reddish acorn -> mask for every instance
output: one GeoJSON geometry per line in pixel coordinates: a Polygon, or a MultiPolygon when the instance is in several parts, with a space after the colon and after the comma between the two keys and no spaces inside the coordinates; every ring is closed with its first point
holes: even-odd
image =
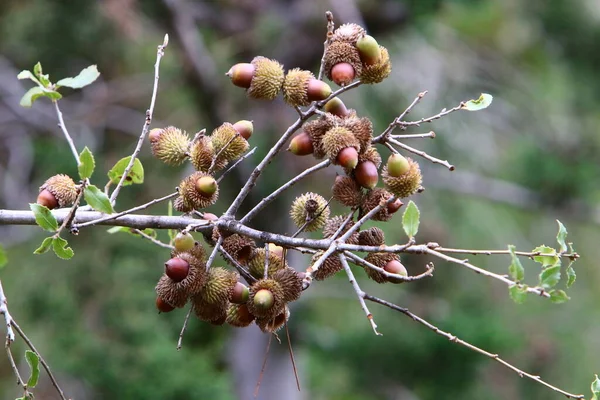
{"type": "Polygon", "coordinates": [[[56,198],[48,189],[43,189],[39,194],[37,198],[37,203],[46,207],[50,209],[58,208],[59,206],[58,200],[56,198]]]}
{"type": "Polygon", "coordinates": [[[396,200],[388,204],[387,209],[390,214],[393,214],[398,211],[403,204],[404,204],[400,199],[396,199],[396,200]]]}
{"type": "Polygon", "coordinates": [[[175,257],[168,260],[165,264],[165,274],[175,282],[180,282],[184,280],[188,276],[190,267],[188,262],[179,257],[175,257]]]}
{"type": "Polygon", "coordinates": [[[358,154],[357,150],[353,147],[346,147],[339,152],[336,158],[336,163],[341,166],[347,169],[352,170],[357,166],[358,162],[358,154]]]}
{"type": "Polygon", "coordinates": [[[294,154],[299,156],[308,155],[313,153],[313,145],[310,136],[306,132],[302,132],[295,136],[291,141],[288,150],[294,154]]]}
{"type": "Polygon", "coordinates": [[[249,288],[240,282],[237,282],[234,287],[231,296],[230,301],[235,304],[242,304],[246,303],[249,297],[249,288]]]}
{"type": "Polygon", "coordinates": [[[349,63],[343,62],[337,64],[333,66],[330,73],[333,81],[337,84],[341,86],[345,86],[351,83],[354,79],[356,75],[355,68],[349,63]]]}
{"type": "Polygon", "coordinates": [[[206,197],[210,197],[215,194],[218,188],[216,180],[210,176],[204,176],[196,180],[196,189],[199,194],[206,197]]]}
{"type": "Polygon", "coordinates": [[[231,67],[229,71],[225,74],[230,77],[233,84],[239,87],[245,88],[249,88],[251,84],[252,79],[254,75],[255,69],[254,65],[250,63],[238,63],[231,67]]]}
{"type": "Polygon", "coordinates": [[[157,297],[156,300],[156,308],[158,309],[159,313],[167,313],[174,310],[175,308],[164,301],[161,297],[157,297]]]}
{"type": "Polygon", "coordinates": [[[345,117],[350,115],[350,111],[346,107],[342,100],[336,97],[327,102],[324,106],[323,110],[336,116],[341,117],[345,117]]]}
{"type": "Polygon", "coordinates": [[[323,100],[330,96],[332,92],[331,87],[326,83],[320,80],[316,79],[309,79],[307,87],[307,97],[309,101],[316,101],[323,100]]]}
{"type": "Polygon", "coordinates": [[[215,221],[219,218],[215,214],[207,212],[204,212],[202,215],[203,219],[211,221],[215,221]]]}
{"type": "Polygon", "coordinates": [[[373,162],[369,161],[364,161],[359,163],[356,167],[354,171],[354,175],[357,182],[363,187],[368,189],[372,189],[377,185],[379,177],[377,167],[373,162]]]}
{"type": "MultiPolygon", "coordinates": [[[[408,272],[404,266],[399,260],[393,259],[388,262],[383,268],[386,272],[398,275],[404,276],[408,276],[408,272]]],[[[390,277],[386,277],[389,282],[394,283],[402,283],[403,280],[395,278],[390,277]]]]}
{"type": "Polygon", "coordinates": [[[233,128],[245,139],[248,140],[251,136],[253,133],[253,122],[248,120],[241,120],[233,124],[233,128]]]}

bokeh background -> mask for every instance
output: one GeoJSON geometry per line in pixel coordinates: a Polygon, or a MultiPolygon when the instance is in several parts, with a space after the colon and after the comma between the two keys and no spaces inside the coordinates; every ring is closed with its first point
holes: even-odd
{"type": "MultiPolygon", "coordinates": [[[[600,275],[596,261],[600,230],[600,171],[598,127],[600,123],[600,2],[596,0],[378,0],[279,1],[271,0],[113,0],[97,1],[5,0],[0,3],[0,208],[23,209],[36,198],[37,188],[50,175],[64,172],[76,177],[76,168],[47,98],[36,102],[31,110],[19,107],[19,99],[31,84],[16,80],[16,74],[40,61],[51,78],[70,77],[89,64],[99,64],[100,80],[81,91],[69,91],[61,103],[68,127],[79,150],[86,144],[96,155],[95,180],[102,185],[104,172],[134,148],[150,99],[156,48],[167,31],[171,39],[162,63],[160,87],[153,126],[172,124],[193,133],[205,127],[209,132],[223,121],[254,120],[256,153],[223,181],[222,201],[210,211],[222,212],[258,161],[297,115],[279,99],[270,103],[247,99],[241,89],[233,87],[224,75],[231,65],[261,55],[279,59],[285,66],[318,70],[325,30],[324,12],[331,9],[337,22],[359,22],[391,52],[393,75],[381,85],[360,88],[342,96],[347,105],[370,117],[379,132],[423,90],[430,92],[409,118],[425,117],[486,92],[495,96],[491,108],[476,113],[460,112],[410,132],[436,131],[438,137],[410,143],[456,165],[456,172],[422,162],[426,192],[413,198],[421,210],[420,242],[435,241],[450,247],[504,249],[508,243],[527,251],[543,243],[554,246],[558,218],[566,225],[581,259],[576,265],[578,277],[569,302],[559,306],[535,297],[518,306],[509,299],[506,286],[454,265],[438,262],[434,278],[406,285],[377,285],[356,271],[365,290],[405,306],[441,327],[571,392],[588,394],[593,372],[600,372],[600,275]]],[[[2,226],[0,240],[8,251],[9,263],[0,273],[12,314],[50,364],[69,397],[79,399],[252,399],[268,340],[256,327],[240,330],[191,321],[181,351],[174,350],[185,311],[158,315],[154,306],[154,287],[168,253],[141,238],[108,233],[99,226],[69,239],[76,254],[68,263],[49,254],[38,256],[31,254],[44,235],[39,228],[2,226]]],[[[289,327],[303,391],[297,392],[286,343],[272,342],[258,399],[395,399],[558,399],[563,397],[437,335],[398,313],[371,305],[383,337],[374,336],[345,277],[341,276],[313,286],[293,308],[289,327]]],[[[147,145],[140,155],[146,171],[146,184],[124,188],[117,208],[123,209],[169,193],[189,169],[167,167],[152,159],[147,145]]],[[[285,214],[294,196],[308,190],[328,194],[336,171],[332,168],[293,188],[256,219],[253,226],[276,232],[293,231],[285,214]]],[[[245,210],[315,160],[284,154],[271,164],[244,205],[245,210]]],[[[0,358],[0,398],[9,400],[19,394],[7,359],[0,358]]],[[[472,263],[503,274],[510,262],[507,257],[472,257],[472,263]]],[[[385,224],[388,241],[401,243],[405,238],[398,221],[385,224]]],[[[39,399],[57,399],[44,373],[36,395],[39,399]]],[[[420,273],[428,259],[407,256],[404,261],[411,273],[420,273]]],[[[525,259],[526,274],[534,284],[540,267],[525,259]]],[[[23,344],[13,344],[24,372],[23,344]]],[[[302,270],[309,260],[297,257],[293,266],[302,270]]],[[[166,206],[160,204],[148,212],[166,213],[166,206]]]]}

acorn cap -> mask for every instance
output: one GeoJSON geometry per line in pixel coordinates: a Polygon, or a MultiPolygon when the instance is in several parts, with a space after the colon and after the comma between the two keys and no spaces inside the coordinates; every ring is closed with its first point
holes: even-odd
{"type": "Polygon", "coordinates": [[[218,162],[223,162],[223,160],[230,161],[234,161],[241,157],[248,149],[249,147],[247,140],[242,137],[232,124],[226,122],[212,132],[211,139],[213,146],[213,150],[218,162]]]}
{"type": "Polygon", "coordinates": [[[332,69],[336,64],[347,63],[351,65],[354,70],[356,77],[360,76],[362,71],[362,65],[358,51],[355,46],[348,42],[334,41],[327,48],[324,57],[324,70],[328,79],[333,80],[332,73],[331,75],[332,69]]]}
{"type": "Polygon", "coordinates": [[[157,140],[151,141],[151,147],[153,155],[168,165],[175,166],[182,164],[187,157],[190,140],[186,133],[175,127],[170,126],[163,129],[160,133],[155,136],[157,140]]]}
{"type": "Polygon", "coordinates": [[[290,314],[289,308],[286,305],[284,309],[285,310],[273,318],[257,318],[256,321],[257,326],[265,333],[273,333],[282,328],[287,321],[289,320],[290,314]]]}
{"type": "MultiPolygon", "coordinates": [[[[338,255],[334,253],[334,254],[326,258],[318,269],[312,273],[313,278],[320,281],[324,280],[334,275],[339,271],[343,270],[343,266],[340,260],[338,255]]],[[[314,254],[311,260],[311,266],[324,254],[324,251],[319,251],[314,254]]]]}
{"type": "MultiPolygon", "coordinates": [[[[252,257],[248,263],[248,270],[251,275],[256,278],[260,279],[264,277],[265,261],[266,256],[266,252],[264,248],[257,248],[252,257]]],[[[276,272],[286,267],[288,267],[287,263],[283,264],[283,259],[278,255],[270,251],[269,254],[269,259],[267,275],[268,277],[272,277],[276,272]]]]}
{"type": "Polygon", "coordinates": [[[271,319],[273,318],[283,311],[285,304],[284,298],[285,298],[283,290],[279,283],[272,279],[262,279],[255,282],[250,288],[250,295],[247,304],[249,311],[258,318],[266,318],[271,319]],[[263,290],[267,290],[273,295],[273,301],[271,306],[267,308],[260,305],[261,303],[255,301],[255,295],[263,290]]]}
{"type": "MultiPolygon", "coordinates": [[[[400,260],[396,254],[387,252],[380,252],[378,253],[372,253],[368,254],[364,260],[372,264],[383,269],[387,263],[393,260],[400,260]]],[[[388,279],[385,275],[380,272],[368,267],[363,267],[369,278],[379,283],[387,283],[388,279]]]]}
{"type": "Polygon", "coordinates": [[[326,155],[325,151],[322,145],[322,140],[327,131],[336,125],[336,119],[340,119],[331,114],[327,114],[320,118],[304,124],[303,129],[309,136],[311,140],[313,149],[313,156],[318,159],[323,159],[326,155]]]}
{"type": "Polygon", "coordinates": [[[284,300],[286,303],[294,301],[299,299],[302,292],[302,279],[300,279],[297,272],[293,268],[288,267],[281,269],[274,274],[272,278],[279,283],[283,290],[284,296],[284,300]]]}
{"type": "Polygon", "coordinates": [[[350,130],[358,141],[360,146],[361,152],[364,152],[367,148],[371,147],[371,141],[373,137],[373,127],[372,123],[370,119],[366,117],[356,118],[358,117],[348,117],[343,120],[342,126],[350,130]]]}
{"type": "MultiPolygon", "coordinates": [[[[363,200],[361,207],[361,212],[363,215],[367,213],[377,206],[383,201],[387,201],[390,197],[394,196],[389,192],[382,188],[374,188],[373,190],[369,191],[363,200]]],[[[372,217],[372,220],[377,221],[387,221],[392,218],[393,214],[389,212],[388,207],[384,206],[381,210],[372,217]]]]}
{"type": "Polygon", "coordinates": [[[355,207],[361,204],[362,197],[362,192],[360,187],[356,181],[350,177],[346,176],[336,176],[332,190],[333,198],[342,204],[349,207],[355,207]]]}
{"type": "Polygon", "coordinates": [[[281,90],[284,79],[284,71],[282,65],[276,61],[261,56],[257,56],[252,61],[252,65],[256,68],[250,86],[247,90],[248,96],[252,98],[261,99],[273,100],[281,90]]]}
{"type": "Polygon", "coordinates": [[[219,192],[217,187],[216,191],[210,196],[206,196],[197,191],[196,182],[203,177],[209,177],[210,175],[201,171],[197,171],[180,182],[179,189],[179,195],[174,203],[174,208],[182,212],[188,212],[192,210],[197,210],[208,207],[217,201],[219,192]],[[182,199],[180,202],[176,201],[180,198],[182,199]]]}
{"type": "Polygon", "coordinates": [[[206,304],[214,304],[228,302],[232,294],[239,277],[237,273],[221,267],[212,267],[208,272],[208,278],[206,283],[202,288],[199,295],[206,304]]]}
{"type": "Polygon", "coordinates": [[[382,246],[385,242],[385,238],[383,230],[377,227],[371,227],[359,233],[359,238],[358,243],[359,245],[376,246],[382,246]]]}
{"type": "Polygon", "coordinates": [[[236,327],[246,327],[250,325],[254,321],[255,317],[250,313],[246,304],[230,304],[227,311],[227,317],[226,322],[230,325],[236,327]]]}
{"type": "Polygon", "coordinates": [[[306,106],[310,104],[308,97],[308,84],[310,79],[314,79],[314,75],[309,71],[303,70],[299,68],[294,68],[286,73],[282,88],[285,102],[292,106],[306,106]]]}
{"type": "MultiPolygon", "coordinates": [[[[339,215],[328,219],[323,229],[323,238],[331,238],[343,224],[347,217],[343,215],[339,215]]],[[[358,244],[358,232],[354,232],[346,242],[346,243],[351,244],[358,244]]],[[[340,237],[350,229],[354,223],[351,219],[344,226],[338,238],[340,237]]]]}
{"type": "MultiPolygon", "coordinates": [[[[198,171],[208,172],[215,154],[212,142],[209,136],[202,135],[197,140],[192,143],[190,150],[190,160],[195,169],[198,171]]],[[[221,158],[220,162],[215,163],[214,171],[216,171],[225,167],[227,163],[227,159],[221,158]]]]}
{"type": "Polygon", "coordinates": [[[54,196],[60,207],[64,207],[71,206],[76,200],[78,192],[78,188],[74,181],[68,176],[64,174],[57,174],[47,179],[40,188],[40,193],[45,190],[49,192],[54,196]]]}
{"type": "Polygon", "coordinates": [[[253,254],[256,248],[256,245],[253,239],[237,234],[232,234],[224,239],[222,245],[223,249],[239,262],[245,264],[248,260],[253,254]]]}
{"type": "Polygon", "coordinates": [[[230,303],[226,300],[221,300],[215,303],[208,303],[204,297],[200,295],[196,295],[191,298],[192,306],[195,314],[200,320],[212,323],[217,325],[221,325],[226,321],[227,313],[230,303]]]}
{"type": "Polygon", "coordinates": [[[339,26],[334,32],[332,36],[331,41],[336,42],[346,42],[355,45],[358,40],[366,34],[366,30],[359,25],[354,23],[347,23],[339,26]]]}
{"type": "Polygon", "coordinates": [[[384,46],[379,46],[381,53],[379,59],[375,64],[369,65],[365,65],[359,75],[361,83],[370,84],[374,84],[379,83],[389,76],[391,72],[391,62],[389,57],[388,50],[384,46]]]}
{"type": "Polygon", "coordinates": [[[343,127],[334,127],[329,129],[323,137],[322,144],[324,150],[328,158],[335,164],[337,163],[337,157],[340,151],[348,147],[353,147],[358,153],[360,150],[360,143],[351,131],[343,127]]]}
{"type": "Polygon", "coordinates": [[[310,232],[318,230],[322,228],[330,214],[330,210],[326,199],[319,194],[308,192],[296,198],[292,204],[290,211],[290,216],[292,220],[298,227],[302,227],[306,223],[307,223],[304,229],[306,232],[310,232]]]}
{"type": "Polygon", "coordinates": [[[382,160],[380,155],[376,148],[373,146],[369,145],[366,148],[362,148],[363,152],[359,153],[359,163],[367,161],[371,161],[376,167],[377,169],[381,166],[382,160]]]}
{"type": "Polygon", "coordinates": [[[410,158],[407,158],[409,165],[409,170],[402,175],[397,177],[390,176],[388,172],[387,166],[384,166],[382,173],[382,178],[385,185],[388,190],[399,198],[404,198],[414,194],[418,191],[421,186],[422,180],[420,169],[418,164],[410,158]]]}

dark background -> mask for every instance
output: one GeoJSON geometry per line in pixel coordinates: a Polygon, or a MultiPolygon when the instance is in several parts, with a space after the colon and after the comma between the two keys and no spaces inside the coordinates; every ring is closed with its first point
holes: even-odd
{"type": "MultiPolygon", "coordinates": [[[[504,249],[508,243],[527,251],[543,243],[555,245],[556,217],[566,225],[581,259],[571,301],[559,306],[532,296],[523,306],[510,301],[505,285],[451,264],[438,262],[434,278],[407,285],[377,285],[356,270],[363,289],[407,307],[443,328],[569,391],[588,395],[593,372],[600,372],[600,337],[597,250],[600,233],[599,191],[600,55],[600,3],[593,0],[488,0],[276,1],[272,0],[190,1],[109,0],[95,1],[6,0],[0,3],[0,208],[26,209],[47,177],[59,172],[76,176],[76,168],[47,98],[36,102],[31,110],[17,105],[31,82],[17,81],[16,74],[40,61],[52,80],[74,75],[92,63],[103,73],[97,82],[81,91],[67,91],[60,103],[78,150],[87,145],[95,153],[97,166],[93,180],[103,186],[105,171],[134,149],[151,96],[156,48],[167,31],[171,39],[162,62],[160,86],[153,127],[172,124],[193,133],[205,127],[209,132],[224,121],[254,120],[255,133],[249,142],[259,150],[223,182],[221,200],[211,211],[220,214],[267,150],[297,115],[279,99],[272,103],[250,100],[223,75],[231,65],[261,55],[277,59],[288,68],[299,66],[317,72],[325,33],[324,11],[332,9],[337,23],[358,22],[391,51],[393,75],[381,85],[360,88],[342,96],[347,105],[370,117],[378,133],[423,90],[430,91],[409,119],[430,115],[486,92],[495,96],[491,108],[475,113],[459,112],[409,133],[436,131],[438,137],[410,143],[457,166],[455,172],[421,161],[426,192],[413,198],[421,210],[420,242],[435,241],[449,247],[504,249]]],[[[154,287],[169,253],[141,239],[95,227],[69,239],[76,256],[66,263],[51,254],[31,255],[44,236],[38,227],[0,227],[0,242],[8,249],[9,263],[0,273],[12,314],[52,367],[67,395],[77,399],[250,399],[260,373],[267,338],[255,326],[242,330],[191,321],[181,351],[174,350],[185,311],[157,315],[154,305],[154,287]]],[[[345,276],[314,285],[293,308],[289,327],[303,391],[297,392],[285,341],[272,343],[259,399],[558,399],[563,397],[435,334],[399,314],[371,305],[383,337],[375,337],[345,276]]],[[[147,145],[140,155],[146,171],[145,185],[125,187],[119,200],[119,211],[171,192],[188,169],[166,167],[152,158],[147,145]]],[[[294,187],[255,220],[255,227],[277,232],[290,232],[287,210],[294,196],[309,190],[328,195],[335,171],[331,168],[294,187]]],[[[284,154],[271,164],[243,206],[242,212],[315,160],[284,154]]],[[[8,361],[0,359],[0,397],[8,399],[19,396],[8,361]]],[[[471,256],[472,263],[503,274],[511,261],[506,257],[471,256]]],[[[400,243],[406,240],[397,218],[385,226],[389,243],[400,243]]],[[[36,395],[40,400],[57,398],[44,374],[36,395]]],[[[406,256],[403,260],[411,273],[420,273],[427,259],[406,256]]],[[[535,283],[540,266],[524,259],[527,276],[535,283]]],[[[13,345],[26,374],[21,341],[13,345]]],[[[293,266],[304,270],[309,259],[298,258],[293,266]]],[[[166,213],[166,205],[158,205],[148,212],[166,213]]]]}

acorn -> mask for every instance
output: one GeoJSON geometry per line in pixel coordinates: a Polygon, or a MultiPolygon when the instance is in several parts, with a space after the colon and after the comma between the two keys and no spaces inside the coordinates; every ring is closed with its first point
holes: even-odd
{"type": "Polygon", "coordinates": [[[248,120],[241,120],[233,124],[233,128],[246,140],[250,138],[253,133],[253,122],[248,120]]]}
{"type": "Polygon", "coordinates": [[[290,211],[290,216],[293,222],[299,227],[304,226],[304,231],[311,232],[321,229],[324,225],[330,214],[329,207],[325,198],[318,194],[310,192],[308,192],[296,198],[292,204],[290,211]]]}
{"type": "Polygon", "coordinates": [[[283,290],[279,283],[272,279],[262,279],[254,283],[250,288],[250,295],[247,303],[249,311],[258,318],[272,318],[279,314],[283,310],[285,303],[283,290]]]}
{"type": "Polygon", "coordinates": [[[261,289],[254,294],[252,302],[254,307],[260,311],[265,311],[269,309],[273,306],[274,301],[274,297],[271,291],[265,289],[261,289]]]}
{"type": "Polygon", "coordinates": [[[335,160],[335,164],[339,165],[346,169],[352,170],[357,166],[358,162],[358,152],[355,147],[347,147],[339,151],[339,152],[335,160]]]}
{"type": "Polygon", "coordinates": [[[350,63],[343,62],[337,64],[333,66],[330,72],[331,80],[340,86],[345,86],[352,82],[355,79],[356,75],[354,68],[350,63]]]}
{"type": "Polygon", "coordinates": [[[323,108],[324,111],[332,114],[339,117],[346,117],[351,113],[346,107],[342,100],[337,97],[334,97],[326,103],[323,108]]]}
{"type": "Polygon", "coordinates": [[[359,233],[358,243],[359,245],[376,246],[382,246],[385,242],[385,238],[383,230],[377,227],[371,227],[359,233]]]}
{"type": "Polygon", "coordinates": [[[216,180],[211,176],[202,176],[196,180],[195,186],[197,192],[201,195],[205,197],[210,197],[214,195],[218,190],[218,186],[216,180]]]}
{"type": "Polygon", "coordinates": [[[250,87],[255,71],[255,66],[250,63],[238,63],[231,67],[230,70],[225,74],[230,77],[232,82],[236,86],[248,89],[250,87]]]}
{"type": "Polygon", "coordinates": [[[371,36],[369,35],[365,35],[356,41],[356,45],[363,65],[369,66],[378,63],[381,57],[381,53],[378,42],[371,36]]]}
{"type": "Polygon", "coordinates": [[[282,87],[285,102],[293,106],[307,106],[313,101],[324,100],[332,93],[330,86],[324,82],[316,79],[311,72],[296,68],[289,71],[286,76],[282,87]]]}
{"type": "Polygon", "coordinates": [[[250,325],[256,318],[250,313],[246,304],[230,304],[227,311],[227,317],[226,322],[230,325],[236,327],[245,327],[250,325]]]}
{"type": "Polygon", "coordinates": [[[159,313],[167,313],[174,310],[175,308],[167,303],[159,297],[157,295],[156,302],[156,308],[158,309],[159,313]]]}
{"type": "Polygon", "coordinates": [[[393,154],[388,160],[387,164],[382,171],[382,179],[387,189],[399,198],[404,198],[414,194],[421,188],[422,178],[419,166],[416,162],[409,158],[405,158],[398,154],[393,154]]]}
{"type": "Polygon", "coordinates": [[[360,145],[358,141],[351,131],[343,127],[333,127],[327,131],[322,140],[322,145],[328,158],[335,164],[340,165],[345,168],[352,169],[355,167],[358,162],[358,152],[360,149],[360,145]]]}
{"type": "Polygon", "coordinates": [[[283,67],[276,61],[261,56],[257,56],[252,60],[251,64],[236,64],[226,74],[231,78],[233,83],[237,86],[247,88],[247,93],[250,98],[273,100],[277,95],[281,89],[284,79],[284,74],[283,67]]]}
{"type": "MultiPolygon", "coordinates": [[[[313,278],[319,281],[324,280],[334,275],[340,271],[343,270],[343,266],[337,254],[333,254],[325,259],[324,261],[318,269],[312,273],[313,278]]],[[[311,261],[312,266],[325,252],[321,250],[314,254],[311,261]]]]}
{"type": "Polygon", "coordinates": [[[393,214],[398,211],[399,208],[404,204],[400,199],[396,199],[396,200],[388,204],[387,209],[390,214],[393,214]]]}
{"type": "Polygon", "coordinates": [[[157,284],[155,289],[158,296],[173,307],[180,308],[184,306],[187,302],[188,297],[195,295],[200,292],[207,280],[207,274],[205,268],[205,262],[189,252],[177,253],[177,257],[185,261],[189,266],[188,275],[182,280],[177,282],[170,278],[166,273],[162,275],[157,284]]]}
{"type": "Polygon", "coordinates": [[[278,282],[283,290],[284,300],[286,303],[294,301],[299,299],[302,292],[302,279],[300,279],[297,272],[293,268],[287,267],[277,271],[272,277],[272,279],[278,282]]]}
{"type": "MultiPolygon", "coordinates": [[[[339,230],[342,225],[346,221],[347,217],[343,215],[338,215],[327,220],[326,224],[323,228],[323,238],[332,238],[335,233],[339,230]]],[[[345,234],[353,225],[353,221],[351,220],[346,222],[341,232],[337,237],[338,238],[345,234]]],[[[351,244],[358,244],[358,232],[354,232],[346,241],[346,243],[351,244]]]]}
{"type": "Polygon", "coordinates": [[[332,36],[331,41],[336,42],[346,42],[355,45],[359,39],[366,34],[366,30],[359,25],[354,23],[346,23],[339,26],[334,32],[332,36]]]}
{"type": "Polygon", "coordinates": [[[203,247],[199,242],[195,241],[192,247],[187,250],[183,251],[178,250],[175,247],[171,252],[171,258],[177,257],[181,254],[186,254],[194,258],[194,261],[198,263],[204,263],[207,259],[205,251],[203,247]]]}
{"type": "Polygon", "coordinates": [[[212,140],[214,154],[218,161],[222,162],[222,160],[230,161],[234,161],[241,157],[248,149],[249,145],[246,139],[239,134],[232,124],[228,123],[224,123],[214,130],[211,135],[211,142],[212,140]]]}
{"type": "MultiPolygon", "coordinates": [[[[202,135],[197,140],[193,142],[190,148],[190,160],[195,169],[198,171],[208,172],[208,171],[212,164],[215,154],[212,142],[209,136],[202,135]]],[[[225,167],[228,161],[222,157],[221,159],[216,161],[213,170],[217,171],[225,167]]]]}
{"type": "MultiPolygon", "coordinates": [[[[382,201],[386,201],[393,196],[390,192],[382,188],[375,188],[370,191],[365,196],[361,205],[361,213],[366,214],[379,205],[382,201]]],[[[391,219],[393,212],[390,212],[390,205],[384,207],[372,217],[373,220],[378,221],[387,221],[391,219]]]]}
{"type": "Polygon", "coordinates": [[[377,185],[379,177],[377,168],[373,162],[369,161],[365,161],[358,163],[354,171],[354,176],[358,184],[365,188],[370,189],[374,188],[377,185]]]}
{"type": "Polygon", "coordinates": [[[249,290],[247,286],[240,282],[237,282],[235,285],[231,294],[230,302],[236,304],[242,304],[246,303],[249,297],[249,290]]]}
{"type": "Polygon", "coordinates": [[[75,201],[78,194],[78,187],[75,183],[69,176],[63,174],[59,174],[48,178],[40,188],[40,192],[37,199],[37,203],[45,206],[50,209],[71,206],[75,201]]]}
{"type": "Polygon", "coordinates": [[[269,253],[272,253],[280,257],[283,257],[283,252],[284,250],[282,246],[275,245],[274,243],[268,243],[269,253]]]}
{"type": "Polygon", "coordinates": [[[279,314],[273,318],[257,318],[256,321],[257,326],[265,333],[271,333],[275,332],[283,327],[285,323],[289,320],[290,314],[289,307],[285,306],[283,311],[279,314]]]}
{"type": "Polygon", "coordinates": [[[288,150],[294,154],[299,156],[308,155],[313,153],[313,145],[310,137],[307,132],[302,132],[297,135],[291,140],[288,150]]]}
{"type": "Polygon", "coordinates": [[[165,274],[175,282],[180,282],[188,276],[189,272],[189,263],[181,258],[175,257],[168,260],[165,264],[165,274]]]}
{"type": "Polygon", "coordinates": [[[206,212],[205,211],[202,215],[202,218],[209,221],[214,221],[218,220],[218,216],[212,213],[206,212]]]}
{"type": "Polygon", "coordinates": [[[173,240],[173,245],[176,251],[181,252],[187,251],[192,249],[195,245],[195,240],[189,232],[183,231],[177,234],[173,240]]]}
{"type": "Polygon", "coordinates": [[[202,301],[208,304],[221,304],[229,302],[230,299],[238,282],[239,276],[236,272],[230,271],[221,267],[213,267],[208,272],[208,279],[206,283],[203,287],[198,296],[202,297],[202,301]]]}
{"type": "Polygon", "coordinates": [[[222,248],[235,259],[240,263],[245,264],[251,257],[256,249],[256,245],[253,239],[237,234],[233,234],[223,239],[222,248]]]}
{"type": "Polygon", "coordinates": [[[150,130],[148,134],[148,138],[150,142],[154,142],[158,141],[159,138],[162,133],[163,129],[161,128],[154,128],[150,130]]]}
{"type": "Polygon", "coordinates": [[[361,75],[362,69],[362,65],[358,51],[352,44],[345,42],[337,41],[330,44],[327,48],[324,57],[324,70],[328,78],[341,86],[349,85],[356,77],[361,75]]]}
{"type": "Polygon", "coordinates": [[[342,204],[349,207],[355,207],[361,204],[362,197],[362,192],[360,187],[356,181],[350,177],[346,176],[336,176],[332,190],[333,198],[342,204]]]}
{"type": "Polygon", "coordinates": [[[371,65],[364,65],[360,74],[360,79],[362,83],[368,84],[372,84],[379,83],[389,76],[391,72],[391,62],[389,57],[388,50],[384,46],[379,46],[380,52],[380,56],[377,62],[371,65]]]}
{"type": "Polygon", "coordinates": [[[175,127],[171,126],[165,128],[159,133],[154,133],[155,140],[151,140],[151,149],[154,156],[168,165],[177,166],[183,163],[187,157],[190,140],[186,133],[175,127]]]}
{"type": "Polygon", "coordinates": [[[179,195],[174,204],[174,208],[182,212],[188,212],[208,207],[217,201],[219,192],[215,180],[209,175],[201,171],[197,171],[180,182],[179,189],[179,195]]]}
{"type": "MultiPolygon", "coordinates": [[[[248,263],[248,270],[253,277],[260,279],[264,277],[265,262],[266,256],[266,252],[264,248],[257,248],[252,257],[248,263]]],[[[287,263],[285,263],[281,256],[274,252],[269,251],[269,258],[267,276],[271,277],[279,270],[287,267],[287,263]]]]}
{"type": "MultiPolygon", "coordinates": [[[[386,272],[402,276],[408,276],[408,272],[402,263],[395,259],[388,262],[384,267],[384,269],[386,272]]],[[[402,279],[390,277],[385,277],[389,282],[398,284],[404,282],[402,279]]]]}
{"type": "MultiPolygon", "coordinates": [[[[364,260],[378,267],[383,269],[390,261],[397,260],[397,256],[395,254],[386,252],[381,252],[377,253],[370,253],[366,256],[364,260]]],[[[363,266],[363,267],[369,278],[379,283],[385,283],[389,281],[386,276],[380,272],[369,267],[363,266]]]]}

